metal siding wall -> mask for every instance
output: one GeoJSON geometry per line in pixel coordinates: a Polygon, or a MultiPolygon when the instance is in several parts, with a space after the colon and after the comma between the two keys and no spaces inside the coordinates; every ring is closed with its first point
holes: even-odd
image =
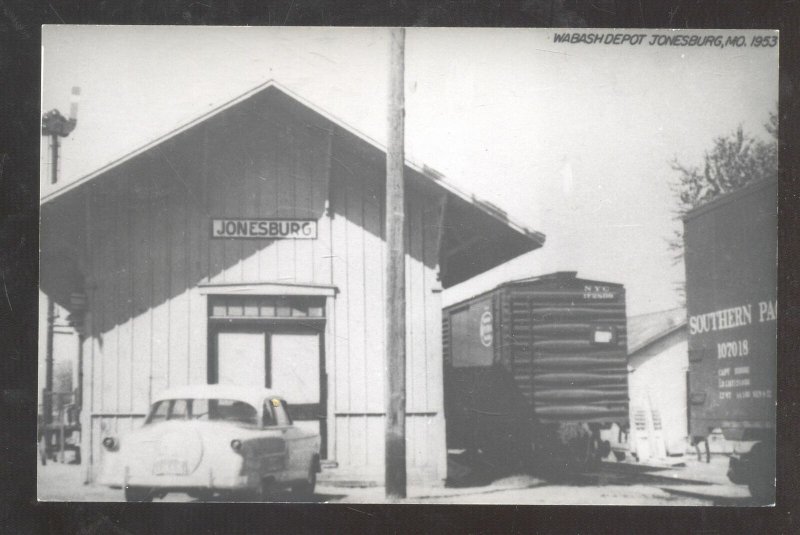
{"type": "MultiPolygon", "coordinates": [[[[385,322],[384,281],[384,261],[386,252],[383,237],[384,212],[383,208],[384,190],[380,177],[368,177],[363,183],[363,223],[364,227],[363,238],[364,284],[364,330],[366,388],[365,410],[370,413],[383,413],[385,403],[383,386],[385,374],[384,359],[385,322]]],[[[374,427],[375,423],[371,419],[368,424],[374,427]]]]}
{"type": "Polygon", "coordinates": [[[426,202],[423,231],[425,263],[424,272],[424,279],[426,355],[427,371],[426,375],[427,383],[426,412],[435,412],[435,416],[424,418],[423,425],[426,435],[425,443],[428,448],[428,460],[429,472],[423,477],[443,480],[447,473],[447,456],[444,402],[443,352],[442,331],[439,327],[442,323],[441,286],[438,276],[438,269],[430,266],[438,266],[439,254],[439,227],[443,221],[440,213],[445,204],[429,196],[425,196],[426,202]]]}
{"type": "MultiPolygon", "coordinates": [[[[92,361],[92,374],[90,378],[93,384],[91,405],[94,412],[102,410],[104,394],[104,339],[105,327],[108,323],[106,302],[109,291],[108,286],[112,278],[108,270],[108,265],[105,261],[110,242],[103,237],[101,224],[92,224],[90,228],[90,238],[94,244],[92,268],[92,298],[89,304],[93,318],[92,325],[93,330],[92,335],[93,344],[92,361]]],[[[93,222],[104,221],[102,210],[109,211],[108,203],[103,201],[108,197],[100,187],[93,192],[92,201],[94,208],[92,212],[93,222]]]]}
{"type": "MultiPolygon", "coordinates": [[[[384,336],[383,272],[385,249],[382,238],[383,190],[380,184],[381,168],[351,161],[354,155],[337,153],[334,166],[331,206],[337,215],[334,221],[334,281],[341,291],[335,300],[336,343],[335,376],[330,382],[336,420],[335,457],[340,465],[352,471],[380,479],[383,464],[384,402],[383,340],[384,336]]],[[[439,287],[435,267],[438,262],[437,227],[441,203],[417,190],[408,188],[407,240],[409,252],[406,269],[407,301],[407,420],[409,473],[424,478],[443,478],[446,470],[446,457],[443,410],[440,295],[432,290],[439,287]]]]}
{"type": "Polygon", "coordinates": [[[152,330],[151,304],[153,297],[152,274],[151,265],[152,261],[150,248],[154,231],[152,227],[152,205],[149,192],[143,192],[142,197],[131,203],[134,212],[131,224],[132,286],[132,308],[134,314],[131,345],[132,363],[131,381],[132,385],[131,396],[131,412],[145,413],[149,404],[149,385],[152,330]]]}
{"type": "MultiPolygon", "coordinates": [[[[278,187],[277,196],[277,205],[275,217],[282,218],[289,218],[294,216],[294,189],[296,177],[292,173],[295,159],[292,150],[292,139],[291,130],[287,127],[279,127],[278,135],[277,173],[276,178],[278,187]]],[[[273,246],[277,249],[278,265],[278,280],[285,281],[293,281],[295,276],[294,268],[295,262],[293,255],[294,247],[290,240],[277,240],[273,246]]]]}
{"type": "Polygon", "coordinates": [[[427,368],[426,355],[425,290],[423,254],[423,211],[425,200],[413,191],[407,191],[406,216],[406,248],[409,253],[406,257],[406,365],[407,412],[424,412],[427,404],[427,393],[426,382],[427,368]]]}
{"type": "Polygon", "coordinates": [[[169,200],[170,207],[169,212],[170,219],[168,241],[170,250],[169,279],[169,316],[167,325],[168,335],[168,374],[170,387],[187,383],[189,373],[188,334],[188,295],[186,290],[189,283],[187,279],[187,192],[179,184],[174,183],[169,200]]]}
{"type": "Polygon", "coordinates": [[[206,278],[209,272],[209,220],[208,216],[210,200],[209,193],[209,143],[208,126],[206,123],[200,133],[195,157],[190,160],[196,168],[195,173],[200,185],[189,198],[187,227],[188,237],[188,266],[189,280],[192,284],[187,296],[189,319],[188,346],[190,366],[188,372],[188,382],[192,384],[203,383],[207,381],[207,307],[205,296],[201,295],[194,282],[206,278]]]}
{"type": "MultiPolygon", "coordinates": [[[[153,230],[151,247],[152,255],[151,274],[152,294],[151,311],[150,309],[152,332],[150,355],[150,382],[149,387],[151,397],[169,386],[169,331],[170,303],[169,299],[170,281],[171,252],[167,238],[170,234],[170,205],[166,194],[157,194],[153,202],[153,230]]],[[[153,181],[164,180],[161,175],[157,174],[153,181]]]]}
{"type": "MultiPolygon", "coordinates": [[[[347,332],[349,343],[349,373],[348,378],[350,411],[360,413],[366,413],[366,393],[368,378],[366,374],[366,307],[365,282],[367,276],[376,276],[381,269],[366,271],[364,264],[364,239],[363,214],[364,210],[363,185],[366,178],[360,173],[354,177],[347,177],[343,184],[346,195],[345,204],[347,226],[346,231],[346,249],[338,253],[345,259],[347,284],[348,304],[347,315],[348,319],[347,332]]],[[[366,444],[358,443],[359,451],[366,448],[366,444]]],[[[366,439],[366,432],[354,435],[366,439]]],[[[362,421],[357,425],[365,425],[362,421]]]]}
{"type": "Polygon", "coordinates": [[[132,207],[128,200],[131,190],[129,181],[120,181],[117,200],[118,211],[117,216],[116,247],[117,251],[116,263],[117,267],[117,301],[116,305],[117,323],[117,328],[116,411],[126,413],[131,412],[132,398],[132,379],[131,375],[133,358],[132,351],[132,286],[133,282],[131,265],[132,261],[131,248],[131,233],[132,207]]]}
{"type": "MultiPolygon", "coordinates": [[[[213,203],[211,216],[238,217],[244,217],[245,182],[242,176],[243,168],[241,161],[242,156],[239,143],[243,141],[236,136],[235,124],[230,116],[226,116],[223,127],[218,134],[226,140],[219,140],[219,164],[217,178],[223,186],[221,201],[219,205],[213,203]]],[[[227,283],[244,282],[242,269],[244,240],[223,240],[223,267],[224,271],[223,280],[227,283]]]]}
{"type": "Polygon", "coordinates": [[[333,259],[331,229],[330,208],[328,196],[332,164],[331,159],[333,130],[312,130],[313,152],[308,155],[312,164],[309,170],[312,177],[311,208],[313,213],[320,215],[318,222],[318,238],[312,242],[313,252],[313,280],[323,284],[333,284],[333,276],[332,271],[333,259]]]}
{"type": "Polygon", "coordinates": [[[367,423],[367,390],[368,378],[366,372],[366,315],[365,276],[378,276],[381,266],[375,266],[367,271],[364,265],[364,200],[363,187],[365,179],[363,165],[342,163],[348,157],[340,153],[339,147],[334,147],[331,181],[331,209],[334,215],[332,226],[333,281],[340,290],[334,302],[334,313],[336,344],[335,351],[335,367],[336,381],[329,384],[335,390],[333,411],[337,420],[335,455],[340,464],[350,467],[366,465],[370,441],[367,423]]]}
{"type": "MultiPolygon", "coordinates": [[[[261,165],[257,178],[254,182],[258,192],[259,202],[258,217],[265,218],[274,217],[278,208],[278,172],[276,164],[276,159],[279,152],[278,144],[278,133],[276,128],[269,128],[263,135],[256,138],[254,150],[261,154],[261,165]]],[[[263,243],[258,252],[259,280],[278,280],[278,262],[277,249],[274,245],[274,241],[263,243]]]]}
{"type": "MultiPolygon", "coordinates": [[[[332,268],[332,277],[339,290],[334,300],[334,312],[332,320],[334,331],[334,356],[335,362],[333,368],[337,381],[330,383],[333,401],[332,408],[335,413],[350,412],[350,371],[349,360],[350,348],[348,303],[349,299],[349,288],[347,276],[347,266],[349,261],[346,256],[348,231],[353,232],[350,228],[346,217],[342,215],[346,211],[343,170],[340,165],[334,164],[331,171],[330,205],[333,218],[331,222],[332,268]]],[[[339,442],[336,447],[337,459],[345,460],[349,454],[349,444],[342,434],[349,431],[337,424],[337,435],[339,442]]],[[[346,419],[341,425],[346,425],[346,419]]]]}
{"type": "MultiPolygon", "coordinates": [[[[313,191],[316,185],[313,162],[315,155],[319,157],[320,148],[314,145],[308,126],[298,129],[295,146],[292,151],[295,155],[293,172],[294,194],[294,218],[316,218],[321,212],[315,214],[313,208],[313,191]]],[[[315,277],[314,269],[315,265],[314,240],[291,240],[294,246],[294,254],[295,262],[294,276],[296,281],[313,281],[315,277]]]]}
{"type": "MultiPolygon", "coordinates": [[[[206,124],[207,143],[209,152],[206,168],[206,178],[208,198],[206,220],[206,233],[210,232],[210,217],[225,215],[224,212],[226,189],[227,184],[221,174],[222,161],[223,157],[219,153],[220,146],[224,144],[224,136],[219,135],[219,125],[206,124]]],[[[225,253],[228,240],[209,239],[207,234],[203,239],[208,242],[208,270],[206,275],[210,283],[224,283],[226,274],[225,253]]]]}
{"type": "Polygon", "coordinates": [[[105,286],[106,292],[104,302],[104,328],[103,346],[102,381],[103,385],[101,411],[119,411],[117,402],[119,390],[118,379],[119,331],[117,327],[120,311],[119,286],[123,283],[119,266],[119,234],[120,230],[119,217],[118,184],[112,182],[110,186],[111,192],[108,198],[107,208],[111,210],[106,231],[107,249],[105,259],[107,263],[105,268],[108,279],[105,286]]]}

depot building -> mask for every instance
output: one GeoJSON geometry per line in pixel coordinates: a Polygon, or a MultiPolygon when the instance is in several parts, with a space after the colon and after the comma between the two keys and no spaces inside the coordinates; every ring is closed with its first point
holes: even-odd
{"type": "MultiPolygon", "coordinates": [[[[169,386],[216,382],[272,387],[286,396],[298,425],[320,430],[324,460],[353,477],[379,481],[383,478],[384,405],[385,151],[376,143],[274,82],[268,82],[42,198],[41,214],[41,291],[63,308],[80,333],[81,447],[88,478],[93,477],[103,456],[101,440],[143,424],[151,400],[169,386]]],[[[445,422],[443,408],[441,291],[543,244],[544,236],[512,223],[501,210],[453,188],[431,169],[406,163],[407,461],[410,481],[433,482],[446,478],[445,422]]]]}

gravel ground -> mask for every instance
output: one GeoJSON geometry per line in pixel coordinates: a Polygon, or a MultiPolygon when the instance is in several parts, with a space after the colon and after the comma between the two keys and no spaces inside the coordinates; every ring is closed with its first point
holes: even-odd
{"type": "MultiPolygon", "coordinates": [[[[698,463],[693,459],[684,459],[684,466],[668,467],[646,467],[632,463],[605,463],[599,472],[574,476],[564,481],[548,481],[528,475],[518,475],[497,480],[486,486],[458,488],[432,487],[409,487],[407,503],[499,504],[636,505],[751,505],[745,488],[728,483],[724,476],[728,459],[720,457],[712,459],[712,464],[698,463]]],[[[123,501],[122,491],[99,486],[82,484],[79,465],[49,463],[39,468],[37,481],[40,501],[123,501]]],[[[332,503],[385,503],[383,487],[347,488],[324,484],[318,486],[314,501],[332,503]]],[[[195,501],[184,494],[170,494],[162,500],[155,501],[184,502],[195,501]]],[[[289,494],[275,494],[274,501],[294,501],[289,494]]]]}

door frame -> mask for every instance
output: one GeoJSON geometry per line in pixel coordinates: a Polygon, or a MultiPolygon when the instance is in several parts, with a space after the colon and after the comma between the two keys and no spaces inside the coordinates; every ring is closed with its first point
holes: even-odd
{"type": "Polygon", "coordinates": [[[292,319],[250,318],[237,319],[208,317],[207,342],[207,383],[212,384],[218,383],[218,340],[217,335],[221,332],[257,332],[265,334],[265,388],[271,388],[272,372],[271,334],[296,334],[305,333],[317,335],[319,348],[319,395],[320,399],[318,404],[304,404],[297,406],[302,411],[311,411],[318,406],[316,418],[300,418],[290,415],[293,421],[318,421],[320,430],[320,455],[322,459],[327,459],[328,435],[327,425],[328,415],[328,375],[326,370],[325,337],[326,318],[296,318],[292,319]]]}

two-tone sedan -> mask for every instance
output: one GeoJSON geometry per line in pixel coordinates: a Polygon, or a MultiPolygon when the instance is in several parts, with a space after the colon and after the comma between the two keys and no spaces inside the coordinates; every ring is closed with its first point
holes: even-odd
{"type": "Polygon", "coordinates": [[[97,483],[124,490],[126,501],[148,501],[171,492],[182,492],[201,499],[208,499],[214,494],[238,494],[246,498],[263,500],[273,489],[285,487],[302,496],[308,497],[313,495],[317,474],[320,470],[320,436],[293,425],[286,402],[280,395],[268,389],[248,388],[229,385],[195,385],[167,390],[155,399],[144,425],[122,437],[107,436],[102,439],[103,450],[102,467],[97,483]]]}

